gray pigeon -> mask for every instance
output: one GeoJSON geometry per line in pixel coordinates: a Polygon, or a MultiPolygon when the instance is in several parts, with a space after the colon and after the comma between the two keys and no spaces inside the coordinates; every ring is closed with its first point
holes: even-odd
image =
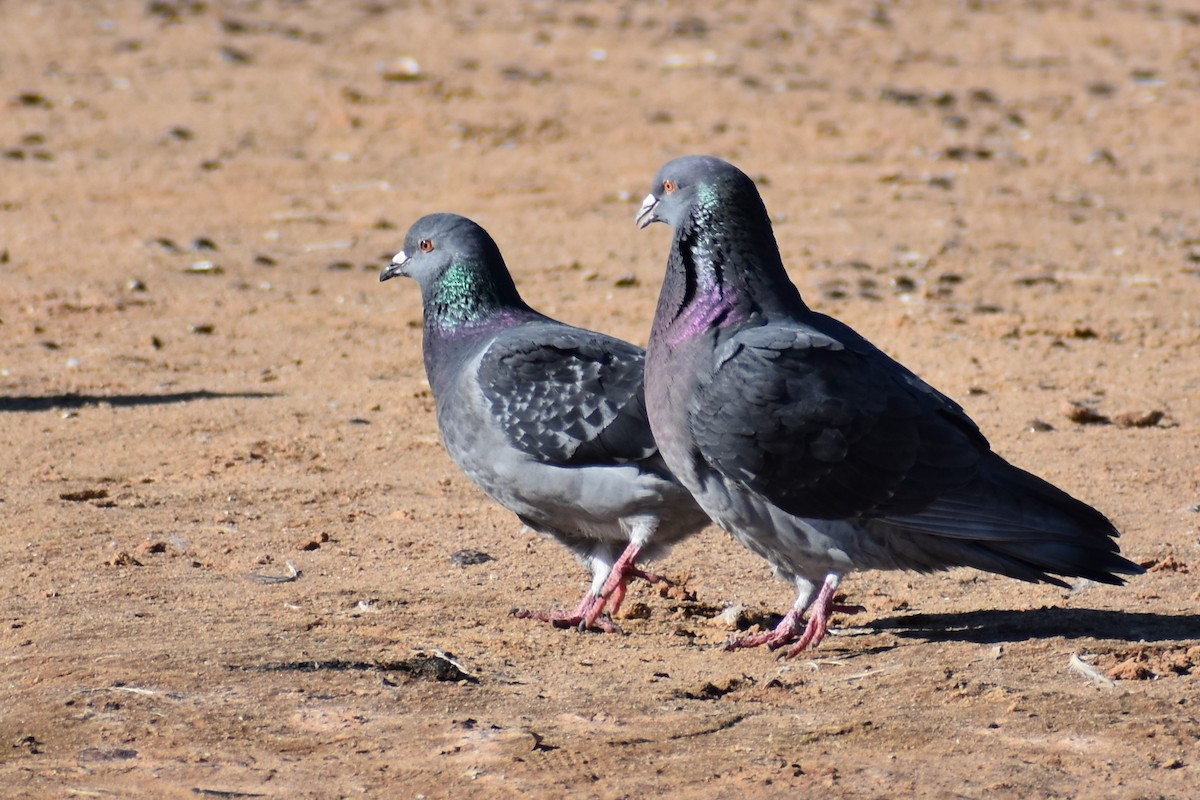
{"type": "Polygon", "coordinates": [[[808,308],[785,272],[765,207],[752,180],[732,165],[713,157],[687,156],[662,166],[636,218],[640,227],[663,221],[675,231],[647,351],[646,392],[650,423],[666,463],[718,524],[770,564],[799,591],[794,606],[774,630],[732,641],[729,648],[790,644],[789,657],[823,640],[831,611],[862,610],[834,605],[833,596],[843,575],[858,569],[902,569],[929,572],[963,565],[1028,581],[1067,586],[1056,575],[1116,584],[1144,570],[1118,555],[1117,530],[1100,512],[999,457],[963,409],[843,324],[808,308]]]}
{"type": "Polygon", "coordinates": [[[517,611],[519,617],[547,620],[559,627],[598,627],[612,631],[612,624],[600,616],[607,604],[615,614],[631,577],[660,580],[635,566],[639,557],[654,558],[672,544],[708,525],[709,519],[672,475],[659,455],[646,417],[643,380],[644,350],[616,338],[562,324],[533,310],[520,297],[497,246],[485,230],[467,218],[450,214],[431,214],[416,221],[405,236],[404,248],[380,275],[381,282],[400,274],[415,279],[420,286],[424,311],[424,362],[435,402],[439,429],[449,455],[473,482],[532,529],[552,536],[572,551],[593,574],[591,586],[573,613],[517,611]]]}

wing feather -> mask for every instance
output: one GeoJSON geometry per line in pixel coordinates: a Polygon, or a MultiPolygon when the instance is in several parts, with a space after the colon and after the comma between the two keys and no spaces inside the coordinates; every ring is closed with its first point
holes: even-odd
{"type": "Polygon", "coordinates": [[[835,519],[918,515],[942,497],[967,485],[977,476],[980,460],[989,450],[986,441],[960,407],[843,326],[825,318],[829,331],[799,323],[742,329],[720,347],[714,373],[699,385],[688,418],[698,449],[713,467],[798,517],[835,519]]]}
{"type": "Polygon", "coordinates": [[[619,463],[649,458],[657,449],[647,423],[644,395],[644,351],[631,344],[605,335],[550,322],[540,322],[509,330],[493,342],[479,364],[477,378],[494,418],[513,446],[541,462],[568,465],[619,463]]]}

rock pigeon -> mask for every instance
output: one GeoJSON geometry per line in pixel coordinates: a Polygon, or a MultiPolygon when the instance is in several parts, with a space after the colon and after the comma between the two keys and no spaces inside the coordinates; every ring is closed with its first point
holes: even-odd
{"type": "Polygon", "coordinates": [[[631,577],[660,580],[636,567],[639,558],[660,556],[668,546],[708,525],[708,517],[668,470],[658,452],[646,417],[643,380],[644,350],[622,340],[560,323],[532,309],[520,297],[496,243],[482,227],[462,216],[433,213],[416,221],[406,235],[403,249],[380,275],[381,282],[400,274],[415,279],[421,290],[424,313],[424,361],[443,442],[452,459],[476,485],[534,530],[552,536],[573,552],[594,575],[590,588],[572,613],[516,611],[517,616],[547,620],[559,627],[598,627],[612,631],[613,624],[600,616],[606,605],[616,613],[631,577]]]}
{"type": "Polygon", "coordinates": [[[823,640],[831,611],[862,610],[832,603],[842,575],[860,569],[902,569],[929,572],[963,565],[1028,581],[1068,586],[1056,575],[1116,584],[1144,570],[1119,556],[1114,525],[1098,511],[1000,457],[963,409],[845,325],[808,307],[785,272],[767,213],[754,182],[733,165],[713,157],[688,155],[662,166],[635,220],[640,227],[663,221],[675,230],[647,350],[646,393],[650,424],[666,463],[720,526],[768,562],[799,591],[795,605],[774,630],[734,640],[728,647],[791,645],[789,658],[823,640]]]}

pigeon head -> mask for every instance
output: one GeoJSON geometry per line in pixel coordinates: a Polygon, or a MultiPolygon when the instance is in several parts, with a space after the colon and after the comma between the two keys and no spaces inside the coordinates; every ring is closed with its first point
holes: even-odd
{"type": "Polygon", "coordinates": [[[637,224],[643,229],[653,222],[664,222],[677,230],[700,217],[711,217],[719,206],[761,209],[764,217],[766,212],[753,181],[734,165],[713,156],[693,155],[674,159],[661,167],[656,175],[650,192],[646,197],[636,217],[637,224]]]}
{"type": "Polygon", "coordinates": [[[652,187],[635,220],[643,228],[654,222],[664,222],[674,229],[674,239],[662,290],[657,325],[686,318],[692,332],[702,331],[714,319],[729,327],[756,316],[765,317],[795,313],[806,308],[784,269],[766,208],[753,181],[734,165],[712,156],[693,155],[677,158],[665,164],[656,175],[652,187]]]}
{"type": "Polygon", "coordinates": [[[501,310],[527,307],[521,298],[495,242],[481,226],[462,216],[438,212],[419,218],[405,235],[403,249],[395,255],[391,264],[380,273],[380,282],[399,275],[413,278],[420,287],[427,321],[435,321],[452,328],[460,323],[481,321],[501,310]]]}

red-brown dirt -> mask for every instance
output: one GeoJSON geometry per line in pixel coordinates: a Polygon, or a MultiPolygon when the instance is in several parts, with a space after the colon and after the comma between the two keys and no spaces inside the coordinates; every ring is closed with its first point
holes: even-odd
{"type": "Polygon", "coordinates": [[[1200,776],[1200,15],[1182,3],[1040,2],[733,4],[554,2],[0,2],[0,438],[2,449],[0,793],[8,797],[438,797],[491,796],[1194,797],[1200,776]],[[618,635],[580,634],[509,617],[513,607],[573,606],[587,579],[562,548],[524,529],[458,473],[440,446],[420,356],[420,304],[415,285],[376,280],[412,220],[431,210],[472,216],[495,236],[527,300],[551,315],[644,344],[669,242],[664,226],[636,231],[632,217],[660,163],[689,151],[722,155],[758,178],[792,277],[812,305],[847,322],[965,406],[1004,456],[1102,509],[1123,530],[1122,552],[1151,569],[1122,588],[1088,585],[1069,592],[971,572],[854,574],[842,587],[867,613],[844,618],[820,650],[787,663],[764,651],[722,652],[736,605],[743,625],[766,624],[793,601],[764,563],[712,528],[654,566],[676,580],[670,591],[635,585],[618,635]],[[451,556],[470,548],[493,560],[460,567],[451,556]]]}

